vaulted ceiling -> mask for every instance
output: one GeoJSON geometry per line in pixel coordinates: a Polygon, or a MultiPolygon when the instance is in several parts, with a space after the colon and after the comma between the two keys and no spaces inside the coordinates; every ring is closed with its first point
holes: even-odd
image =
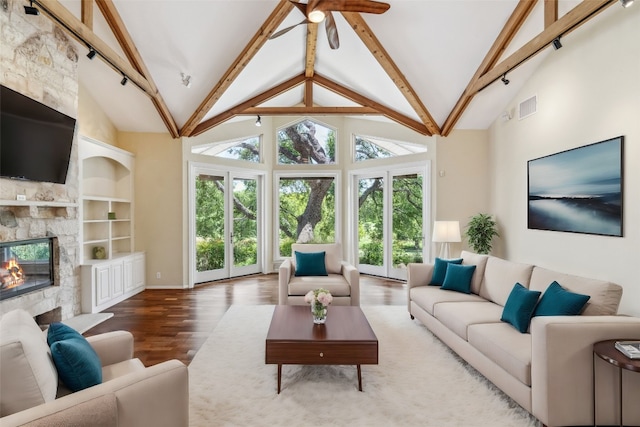
{"type": "Polygon", "coordinates": [[[119,130],[139,132],[169,132],[173,137],[194,136],[227,121],[274,115],[349,115],[396,122],[424,135],[447,135],[454,129],[486,129],[501,113],[545,56],[563,53],[550,46],[558,36],[564,44],[570,42],[572,30],[587,31],[591,17],[624,12],[609,7],[617,0],[389,0],[390,9],[380,15],[351,12],[333,13],[340,39],[340,49],[330,49],[324,24],[304,24],[273,40],[272,34],[305,19],[300,10],[287,0],[38,0],[35,4],[44,12],[65,25],[80,44],[79,74],[81,82],[119,130]],[[92,61],[84,55],[90,47],[99,52],[92,61]],[[182,83],[185,76],[190,76],[190,88],[182,83]],[[500,79],[506,75],[511,84],[505,86],[500,79]],[[126,76],[129,83],[121,86],[121,77],[126,76]]]}

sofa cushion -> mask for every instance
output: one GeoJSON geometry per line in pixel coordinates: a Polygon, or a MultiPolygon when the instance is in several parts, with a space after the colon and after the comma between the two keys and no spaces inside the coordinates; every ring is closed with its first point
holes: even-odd
{"type": "Polygon", "coordinates": [[[468,327],[473,324],[490,323],[501,323],[500,319],[502,311],[502,307],[487,301],[482,302],[445,302],[435,305],[434,310],[434,316],[445,326],[465,340],[468,340],[468,327]]]}
{"type": "Polygon", "coordinates": [[[520,332],[525,333],[528,331],[531,318],[538,302],[541,292],[528,290],[519,283],[516,283],[511,292],[504,307],[501,320],[510,324],[520,332]]]}
{"type": "Polygon", "coordinates": [[[525,288],[529,288],[530,279],[533,268],[532,265],[513,262],[490,256],[487,261],[482,286],[480,290],[480,295],[486,299],[494,302],[502,306],[504,306],[511,291],[514,283],[521,283],[525,288]]]}
{"type": "MultiPolygon", "coordinates": [[[[325,266],[328,274],[333,274],[331,273],[338,274],[342,272],[342,246],[338,243],[314,244],[302,244],[296,243],[291,245],[292,252],[301,252],[305,253],[312,252],[325,252],[325,266]]],[[[295,256],[291,258],[294,269],[296,268],[295,256]]]]}
{"type": "Polygon", "coordinates": [[[450,290],[468,294],[471,293],[471,280],[476,267],[475,265],[462,266],[462,265],[449,264],[447,267],[447,272],[441,288],[443,290],[450,290]]]}
{"type": "Polygon", "coordinates": [[[582,313],[584,315],[613,315],[617,314],[618,308],[622,295],[622,287],[611,282],[594,279],[585,278],[568,274],[561,273],[535,266],[533,270],[531,278],[530,289],[544,292],[551,282],[555,281],[569,291],[591,296],[582,313]]]}
{"type": "Polygon", "coordinates": [[[435,258],[433,272],[432,276],[431,281],[428,285],[432,285],[441,286],[443,283],[446,275],[448,264],[462,264],[462,258],[456,259],[447,259],[435,258]]]}
{"type": "Polygon", "coordinates": [[[460,302],[464,301],[469,302],[482,302],[486,301],[480,296],[473,294],[468,294],[452,291],[442,290],[438,287],[418,286],[410,289],[410,299],[430,314],[433,315],[434,306],[439,303],[444,302],[460,302]]]}
{"type": "Polygon", "coordinates": [[[58,382],[57,372],[51,358],[44,334],[29,313],[20,309],[7,312],[0,320],[0,416],[5,416],[17,412],[51,401],[55,399],[58,382]]]}
{"type": "Polygon", "coordinates": [[[52,323],[49,328],[48,337],[52,357],[61,380],[71,391],[78,391],[102,383],[102,366],[99,358],[95,351],[83,336],[68,326],[61,323],[52,323]]]}
{"type": "Polygon", "coordinates": [[[350,285],[342,275],[338,274],[329,274],[328,276],[324,277],[320,280],[316,277],[312,276],[304,276],[292,277],[288,285],[288,295],[293,296],[297,295],[302,296],[306,295],[309,290],[317,289],[321,287],[328,290],[334,297],[345,296],[350,296],[351,294],[350,285]]]}
{"type": "Polygon", "coordinates": [[[480,294],[480,290],[484,276],[488,255],[477,254],[470,252],[466,251],[462,251],[461,256],[463,260],[461,265],[475,265],[476,268],[473,274],[471,285],[471,292],[475,294],[480,294]]]}
{"type": "Polygon", "coordinates": [[[531,386],[531,366],[532,342],[530,334],[524,334],[520,333],[509,325],[505,323],[494,323],[492,324],[476,324],[469,326],[469,343],[476,349],[503,369],[527,386],[531,386]]]}
{"type": "Polygon", "coordinates": [[[312,252],[304,253],[295,251],[296,266],[295,272],[295,276],[327,276],[327,273],[325,265],[325,252],[312,252]]]}
{"type": "Polygon", "coordinates": [[[578,315],[582,310],[591,296],[571,292],[564,289],[554,280],[545,291],[532,316],[551,316],[574,315],[578,315]]]}

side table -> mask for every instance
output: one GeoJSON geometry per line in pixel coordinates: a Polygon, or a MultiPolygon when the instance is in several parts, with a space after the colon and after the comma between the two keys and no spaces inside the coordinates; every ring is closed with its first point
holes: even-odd
{"type": "Polygon", "coordinates": [[[615,348],[615,341],[629,341],[638,340],[638,338],[634,339],[621,339],[601,341],[593,344],[593,412],[593,425],[596,426],[596,364],[597,357],[617,367],[619,372],[619,395],[620,399],[619,410],[620,427],[623,427],[623,402],[622,395],[623,391],[622,382],[622,369],[640,373],[640,359],[631,359],[627,357],[615,348]]]}

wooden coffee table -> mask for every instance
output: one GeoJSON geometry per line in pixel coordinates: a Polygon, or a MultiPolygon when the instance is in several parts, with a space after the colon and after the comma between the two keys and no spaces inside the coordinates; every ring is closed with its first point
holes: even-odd
{"type": "Polygon", "coordinates": [[[278,394],[281,390],[282,364],[325,365],[357,365],[358,385],[359,391],[362,391],[361,364],[378,364],[378,340],[360,307],[352,306],[329,306],[326,323],[322,325],[314,324],[309,306],[299,306],[279,305],[275,308],[266,341],[265,364],[278,364],[278,394]]]}

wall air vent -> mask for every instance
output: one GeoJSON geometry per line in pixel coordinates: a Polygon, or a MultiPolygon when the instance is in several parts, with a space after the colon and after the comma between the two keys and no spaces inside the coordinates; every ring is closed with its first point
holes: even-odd
{"type": "Polygon", "coordinates": [[[521,102],[520,103],[518,109],[518,119],[521,120],[534,114],[537,112],[537,97],[535,95],[521,102]]]}

